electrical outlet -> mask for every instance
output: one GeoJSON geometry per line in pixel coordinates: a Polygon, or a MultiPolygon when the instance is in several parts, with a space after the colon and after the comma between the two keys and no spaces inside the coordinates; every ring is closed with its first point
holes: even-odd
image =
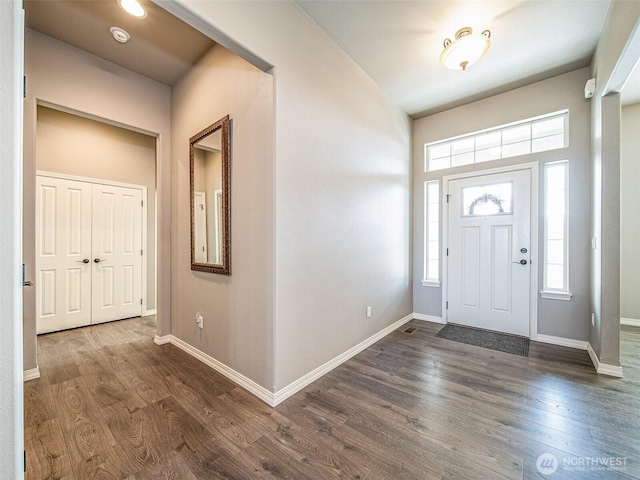
{"type": "Polygon", "coordinates": [[[197,312],[196,315],[195,320],[198,325],[200,329],[203,329],[203,317],[200,312],[197,312]]]}
{"type": "Polygon", "coordinates": [[[372,315],[372,308],[373,307],[369,306],[366,309],[366,318],[370,318],[372,315]]]}
{"type": "Polygon", "coordinates": [[[591,322],[592,326],[595,326],[595,313],[592,313],[591,316],[591,322]]]}

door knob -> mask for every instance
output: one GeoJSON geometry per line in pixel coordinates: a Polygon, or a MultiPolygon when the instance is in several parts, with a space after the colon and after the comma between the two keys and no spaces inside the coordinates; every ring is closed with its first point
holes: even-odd
{"type": "Polygon", "coordinates": [[[86,258],[82,260],[82,263],[87,264],[91,261],[87,258],[86,258]]]}
{"type": "Polygon", "coordinates": [[[527,265],[527,260],[523,259],[519,261],[515,261],[511,263],[517,263],[523,265],[527,265]]]}
{"type": "Polygon", "coordinates": [[[96,264],[101,262],[106,261],[106,259],[102,259],[96,258],[94,259],[94,263],[96,263],[96,264]]]}

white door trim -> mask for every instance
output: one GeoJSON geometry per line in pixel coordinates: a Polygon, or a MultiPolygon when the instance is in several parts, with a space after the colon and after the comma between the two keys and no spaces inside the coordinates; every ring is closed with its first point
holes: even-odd
{"type": "Polygon", "coordinates": [[[142,185],[132,184],[107,180],[78,176],[46,171],[36,170],[36,177],[39,176],[77,181],[88,183],[99,184],[117,187],[121,187],[140,190],[143,201],[145,202],[142,211],[142,248],[143,252],[142,259],[142,275],[141,292],[143,301],[142,306],[142,315],[148,314],[147,303],[147,249],[147,216],[148,206],[147,187],[142,185]]]}
{"type": "Polygon", "coordinates": [[[442,259],[442,317],[443,323],[448,323],[448,312],[446,307],[448,299],[448,259],[446,252],[449,243],[448,234],[448,209],[446,200],[449,193],[449,181],[456,180],[491,174],[511,172],[522,170],[530,170],[531,174],[531,213],[530,217],[531,223],[531,248],[530,309],[529,313],[530,319],[529,335],[531,339],[535,339],[537,335],[538,276],[538,245],[539,241],[538,232],[539,172],[539,164],[535,161],[521,164],[443,176],[442,200],[442,245],[440,254],[442,259]]]}

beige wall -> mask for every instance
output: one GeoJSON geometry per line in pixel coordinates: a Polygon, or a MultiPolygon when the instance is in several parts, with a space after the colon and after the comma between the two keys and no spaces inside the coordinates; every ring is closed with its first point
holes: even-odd
{"type": "MultiPolygon", "coordinates": [[[[422,286],[424,246],[422,237],[424,218],[424,184],[426,180],[441,179],[444,175],[463,173],[528,162],[539,162],[539,187],[543,185],[543,164],[550,161],[569,160],[569,290],[573,295],[570,302],[537,298],[538,306],[537,333],[547,335],[584,341],[588,340],[589,302],[589,265],[585,260],[589,255],[589,187],[590,167],[588,162],[590,146],[589,130],[590,120],[590,105],[583,95],[584,84],[591,74],[588,68],[578,70],[414,121],[414,149],[414,275],[413,280],[414,312],[438,317],[442,315],[442,289],[422,286]],[[569,109],[569,144],[567,148],[454,168],[446,171],[424,172],[424,144],[557,111],[569,109]]],[[[538,259],[542,258],[543,234],[543,196],[540,192],[538,210],[539,214],[538,259]]],[[[542,290],[543,268],[542,261],[537,261],[539,284],[537,290],[542,290]]]]}
{"type": "MultiPolygon", "coordinates": [[[[179,0],[181,4],[250,51],[274,66],[275,112],[275,160],[269,151],[258,152],[255,162],[274,162],[267,176],[259,181],[272,186],[275,202],[266,220],[270,226],[260,237],[273,245],[275,258],[272,270],[255,269],[254,274],[273,283],[273,344],[275,377],[269,389],[279,391],[412,312],[411,290],[410,151],[411,120],[393,104],[389,98],[293,1],[231,1],[203,2],[195,0],[179,0]],[[366,319],[366,306],[373,306],[373,317],[366,319]]],[[[256,204],[248,211],[234,210],[233,217],[250,214],[260,221],[263,208],[256,204]]],[[[234,165],[238,158],[236,130],[234,125],[234,165]]],[[[233,231],[233,248],[237,250],[236,235],[233,231]]]]}
{"type": "MultiPolygon", "coordinates": [[[[272,384],[273,286],[273,173],[273,78],[222,47],[216,46],[174,87],[172,101],[173,215],[172,250],[172,334],[269,390],[272,384]],[[232,153],[231,158],[231,276],[191,271],[190,266],[190,207],[189,138],[228,114],[231,118],[232,153]],[[200,330],[194,320],[196,312],[202,312],[204,328],[200,330]]],[[[207,197],[213,197],[207,188],[207,197]]]]}
{"type": "Polygon", "coordinates": [[[621,184],[620,188],[621,204],[621,266],[620,301],[620,314],[621,318],[640,320],[640,216],[639,212],[640,204],[640,144],[640,103],[623,107],[621,121],[622,128],[621,135],[621,184]]]}
{"type": "Polygon", "coordinates": [[[147,186],[147,196],[145,203],[147,209],[146,256],[147,260],[145,297],[147,310],[154,310],[156,304],[155,251],[156,245],[155,170],[156,166],[155,137],[139,133],[45,107],[37,106],[36,165],[37,170],[138,185],[147,186]]]}
{"type": "MultiPolygon", "coordinates": [[[[25,72],[27,79],[27,93],[24,103],[24,257],[27,279],[35,280],[35,188],[37,121],[37,105],[52,105],[66,110],[156,137],[157,167],[158,248],[157,281],[158,335],[170,334],[169,312],[170,308],[170,204],[171,194],[169,181],[170,159],[170,107],[171,93],[169,87],[160,84],[39,33],[27,29],[25,33],[25,72]]],[[[24,289],[24,369],[36,368],[35,289],[24,289]]]]}

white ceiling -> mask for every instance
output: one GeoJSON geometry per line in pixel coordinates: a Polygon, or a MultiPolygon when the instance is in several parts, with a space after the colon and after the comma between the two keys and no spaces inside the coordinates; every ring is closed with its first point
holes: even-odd
{"type": "Polygon", "coordinates": [[[444,1],[438,0],[408,1],[296,0],[302,9],[371,77],[380,85],[401,108],[415,118],[450,108],[589,65],[599,38],[609,5],[609,0],[574,0],[444,1]],[[465,71],[449,70],[439,64],[444,38],[453,38],[457,29],[468,25],[478,32],[491,30],[491,47],[484,57],[465,71]]]}

